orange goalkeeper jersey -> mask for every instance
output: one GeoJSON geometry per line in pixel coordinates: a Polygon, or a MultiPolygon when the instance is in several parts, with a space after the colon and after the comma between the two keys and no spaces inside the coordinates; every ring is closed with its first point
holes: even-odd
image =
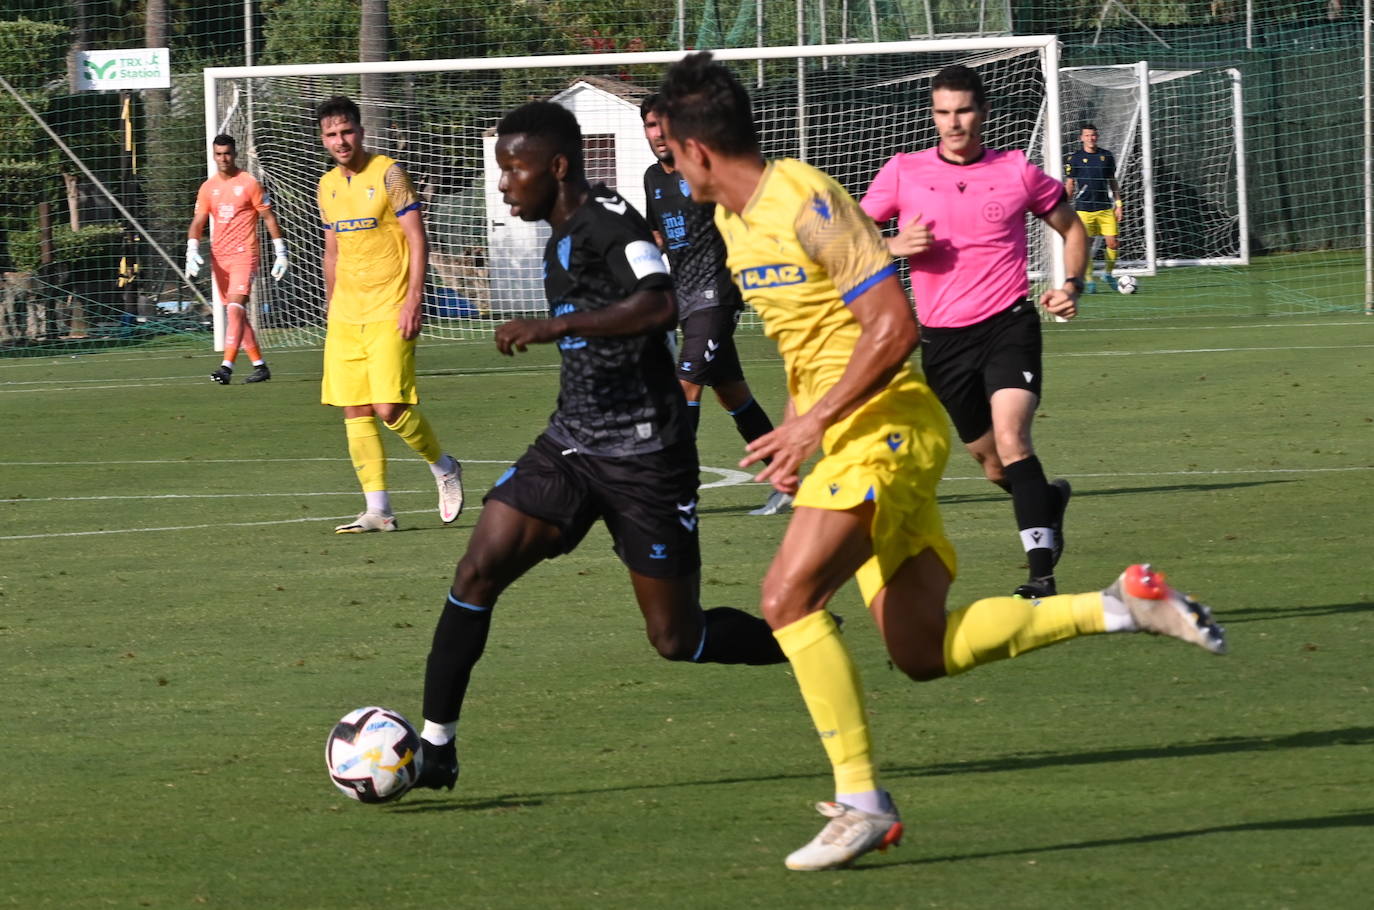
{"type": "Polygon", "coordinates": [[[211,253],[221,265],[236,259],[257,260],[259,253],[257,226],[260,213],[270,211],[270,200],[258,181],[246,171],[240,170],[234,177],[226,179],[218,175],[211,177],[202,184],[197,195],[195,212],[197,216],[208,213],[211,219],[211,253]]]}

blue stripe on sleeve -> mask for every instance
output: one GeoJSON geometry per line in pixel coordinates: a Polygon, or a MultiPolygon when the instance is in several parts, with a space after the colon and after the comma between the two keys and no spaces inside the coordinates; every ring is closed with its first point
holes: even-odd
{"type": "Polygon", "coordinates": [[[416,201],[395,213],[398,218],[413,210],[418,210],[420,207],[420,202],[416,201]]]}
{"type": "Polygon", "coordinates": [[[873,286],[886,278],[897,274],[897,264],[893,262],[858,285],[842,295],[843,301],[847,306],[873,286]]]}

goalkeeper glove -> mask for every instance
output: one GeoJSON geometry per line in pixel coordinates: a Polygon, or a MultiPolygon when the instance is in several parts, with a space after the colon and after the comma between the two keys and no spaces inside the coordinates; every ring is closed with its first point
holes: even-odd
{"type": "Polygon", "coordinates": [[[288,267],[288,260],[285,240],[282,238],[274,238],[272,241],[275,256],[275,260],[270,272],[271,277],[275,280],[280,280],[285,273],[288,267]]]}
{"type": "Polygon", "coordinates": [[[186,257],[186,274],[188,278],[195,278],[198,274],[200,267],[204,264],[204,260],[199,253],[199,239],[188,238],[187,242],[186,257]]]}

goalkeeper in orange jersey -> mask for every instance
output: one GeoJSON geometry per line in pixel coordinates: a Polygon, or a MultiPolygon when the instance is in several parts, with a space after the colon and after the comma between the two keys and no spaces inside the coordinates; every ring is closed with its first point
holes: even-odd
{"type": "Polygon", "coordinates": [[[212,275],[227,319],[222,364],[209,375],[214,382],[228,385],[232,379],[234,361],[240,346],[249,357],[255,371],[244,380],[253,384],[270,379],[270,370],[262,357],[254,329],[247,318],[246,307],[259,262],[258,221],[262,221],[272,240],[275,258],[270,274],[275,281],[283,277],[288,265],[286,245],[268,195],[254,176],[236,166],[236,140],[226,133],[214,137],[212,147],[217,173],[202,184],[197,195],[194,216],[187,234],[186,273],[188,278],[196,278],[204,261],[199,249],[206,223],[212,223],[212,275]]]}

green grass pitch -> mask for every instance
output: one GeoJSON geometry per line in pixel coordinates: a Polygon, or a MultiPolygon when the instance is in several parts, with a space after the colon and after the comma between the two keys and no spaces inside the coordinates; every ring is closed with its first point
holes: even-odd
{"type": "MultiPolygon", "coordinates": [[[[890,670],[852,584],[836,598],[869,695],[879,760],[909,828],[903,845],[843,873],[790,874],[781,859],[820,829],[810,802],[830,797],[830,772],[787,669],[673,665],[654,656],[604,532],[517,583],[499,605],[488,652],[476,671],[459,743],[464,772],[453,794],[413,793],[392,807],[362,807],[337,794],[322,769],[323,739],[337,717],[362,704],[387,704],[418,721],[422,669],[435,617],[486,488],[543,426],[557,390],[552,350],[503,360],[487,344],[428,345],[419,352],[425,412],[465,465],[472,508],[451,529],[440,526],[429,471],[388,434],[399,534],[335,537],[330,528],[360,508],[339,414],[318,404],[319,351],[269,352],[274,380],[258,386],[211,384],[212,353],[170,343],[101,354],[0,360],[0,684],[5,762],[0,803],[0,906],[218,908],[458,907],[1333,908],[1365,906],[1371,889],[1374,596],[1374,320],[1347,313],[1278,319],[1220,316],[1047,326],[1047,390],[1035,438],[1047,470],[1074,482],[1061,589],[1097,590],[1131,561],[1151,560],[1216,609],[1233,647],[1224,659],[1172,641],[1130,635],[1075,641],[954,679],[916,685],[890,670]]],[[[757,586],[785,520],[747,516],[767,492],[730,474],[741,448],[728,417],[708,401],[702,418],[704,602],[757,609],[757,586]]],[[[1007,592],[1024,577],[1009,504],[958,451],[940,493],[962,566],[950,604],[1007,592]]],[[[763,337],[740,338],[751,384],[773,415],[782,412],[782,370],[763,337]]]]}

